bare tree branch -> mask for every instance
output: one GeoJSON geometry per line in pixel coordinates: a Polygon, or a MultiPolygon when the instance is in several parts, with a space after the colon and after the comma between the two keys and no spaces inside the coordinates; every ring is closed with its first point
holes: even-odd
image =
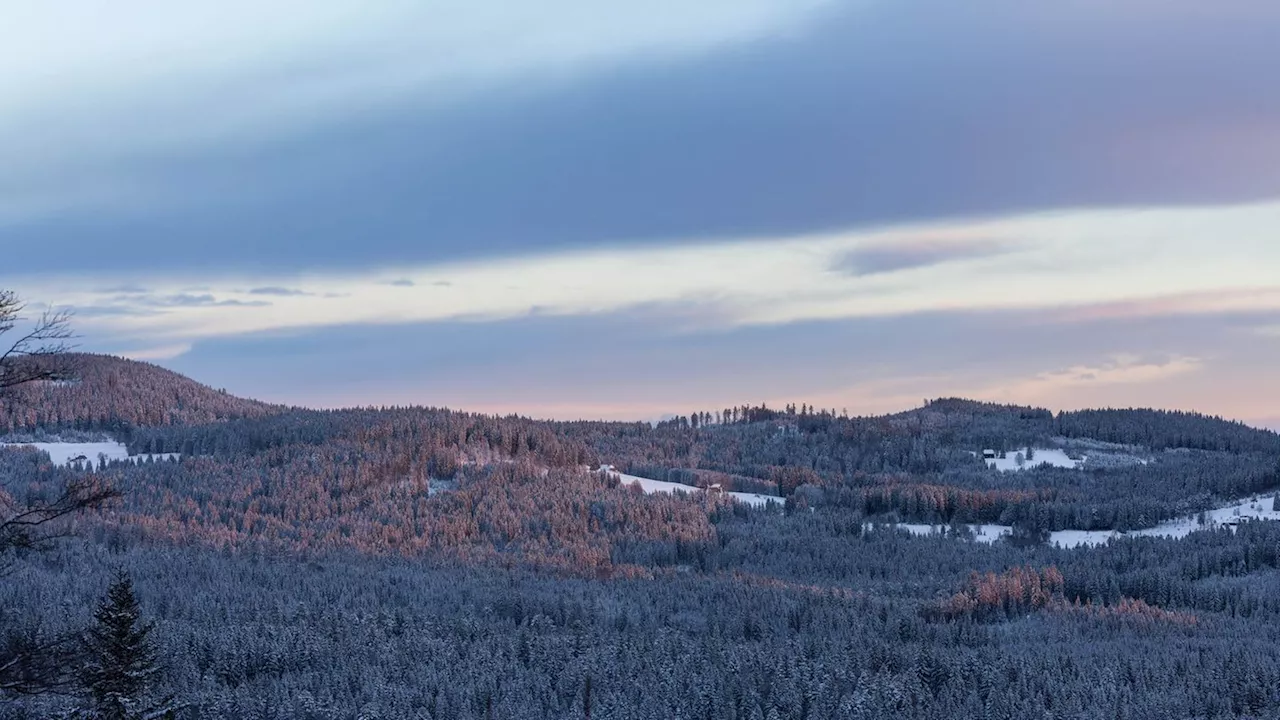
{"type": "MultiPolygon", "coordinates": [[[[10,574],[22,552],[43,550],[56,539],[69,534],[59,521],[75,513],[99,507],[119,496],[119,492],[105,485],[92,475],[68,482],[57,496],[49,500],[35,499],[20,504],[7,493],[0,492],[0,577],[10,574]]],[[[77,649],[75,634],[43,638],[38,631],[10,629],[0,640],[0,698],[61,692],[73,679],[68,670],[74,665],[77,649]]]]}
{"type": "MultiPolygon", "coordinates": [[[[121,495],[91,474],[69,480],[55,497],[18,499],[0,488],[0,577],[8,575],[23,552],[45,550],[55,539],[67,536],[69,532],[62,520],[76,513],[100,507],[121,495]]],[[[12,341],[0,342],[0,392],[32,382],[69,379],[73,369],[67,355],[72,337],[69,313],[48,310],[29,324],[24,314],[27,307],[14,291],[0,290],[0,339],[16,331],[20,334],[12,341]]],[[[62,692],[74,677],[70,672],[79,651],[78,636],[74,634],[44,636],[36,629],[24,631],[6,626],[0,634],[0,698],[62,692]]]]}
{"type": "Polygon", "coordinates": [[[120,492],[104,484],[92,475],[67,482],[57,497],[50,500],[35,500],[20,504],[8,494],[0,492],[0,576],[7,574],[18,554],[46,549],[52,541],[70,534],[57,521],[70,515],[99,507],[121,496],[120,492]]]}
{"type": "Polygon", "coordinates": [[[10,630],[0,640],[0,698],[7,696],[29,696],[65,692],[70,689],[74,681],[73,670],[79,649],[78,645],[79,633],[64,633],[45,638],[36,630],[10,630]]]}
{"type": "MultiPolygon", "coordinates": [[[[73,348],[68,342],[75,337],[70,324],[71,316],[69,312],[48,310],[41,314],[25,332],[14,340],[0,354],[0,391],[35,381],[69,379],[71,369],[67,363],[58,361],[73,348]]],[[[0,290],[0,337],[18,329],[26,319],[24,312],[27,306],[12,290],[0,290]]]]}
{"type": "MultiPolygon", "coordinates": [[[[78,512],[100,507],[121,494],[92,476],[87,476],[69,481],[53,499],[35,499],[20,503],[7,493],[0,491],[0,578],[8,575],[23,552],[44,550],[56,539],[67,536],[69,532],[58,521],[78,512]]],[[[73,679],[69,672],[78,651],[75,634],[44,637],[34,630],[7,629],[0,639],[0,698],[61,692],[73,679]]]]}

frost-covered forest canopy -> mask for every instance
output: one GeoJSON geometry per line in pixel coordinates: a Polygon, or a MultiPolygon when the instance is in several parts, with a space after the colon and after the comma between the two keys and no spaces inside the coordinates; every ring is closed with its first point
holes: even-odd
{"type": "MultiPolygon", "coordinates": [[[[168,699],[177,718],[594,718],[756,720],[791,718],[1270,718],[1280,704],[1280,522],[1205,523],[1184,538],[1120,536],[1099,547],[1063,548],[1045,542],[1050,531],[1137,531],[1244,500],[1268,512],[1280,483],[1280,436],[1214,417],[1147,410],[1050,411],[945,398],[890,417],[860,417],[802,406],[706,408],[662,423],[554,422],[417,407],[317,411],[246,401],[145,363],[81,354],[75,380],[41,378],[0,397],[0,489],[5,507],[31,507],[79,484],[112,491],[106,506],[57,518],[60,538],[40,547],[11,547],[0,582],[1,661],[94,626],[127,576],[155,653],[152,699],[168,699]],[[85,458],[63,464],[28,443],[123,442],[133,459],[85,458]],[[647,493],[600,469],[691,486],[688,494],[647,493]],[[975,541],[970,524],[1009,525],[1010,535],[992,544],[975,541]],[[778,503],[754,508],[715,490],[777,495],[778,503]],[[943,525],[946,532],[914,537],[901,523],[943,525]]],[[[80,707],[87,695],[71,686],[31,695],[7,690],[0,669],[0,717],[45,718],[80,707]]]]}

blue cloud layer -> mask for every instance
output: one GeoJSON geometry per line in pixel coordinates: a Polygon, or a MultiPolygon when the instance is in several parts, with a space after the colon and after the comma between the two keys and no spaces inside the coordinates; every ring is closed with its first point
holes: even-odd
{"type": "Polygon", "coordinates": [[[1006,0],[962,4],[929,0],[855,7],[807,34],[741,45],[712,54],[619,67],[567,85],[487,85],[467,102],[446,106],[413,96],[372,117],[262,142],[172,154],[106,170],[158,189],[156,203],[127,213],[63,214],[4,230],[14,266],[27,271],[137,267],[347,267],[546,251],[550,248],[796,233],[906,220],[1081,206],[1198,203],[1255,199],[1280,195],[1280,100],[1265,69],[1280,63],[1280,10],[1258,2],[1231,1],[1205,13],[1192,4],[1137,2],[1118,8],[1093,3],[1029,7],[1006,0]]]}

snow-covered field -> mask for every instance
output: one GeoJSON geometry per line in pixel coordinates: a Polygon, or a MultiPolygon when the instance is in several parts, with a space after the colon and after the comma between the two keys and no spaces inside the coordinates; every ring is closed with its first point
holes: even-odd
{"type": "Polygon", "coordinates": [[[1058,448],[1035,448],[1033,452],[1025,448],[1007,452],[1005,457],[986,461],[989,467],[1002,471],[1012,471],[1027,470],[1047,466],[1070,469],[1095,469],[1148,464],[1149,460],[1140,456],[1139,451],[1128,446],[1094,443],[1098,445],[1107,445],[1107,448],[1089,448],[1088,454],[1081,452],[1082,446],[1078,441],[1069,441],[1073,444],[1069,448],[1079,459],[1073,459],[1066,450],[1058,448]],[[1120,448],[1113,451],[1109,448],[1120,448]]]}
{"type": "Polygon", "coordinates": [[[1003,471],[1015,471],[1031,469],[1045,465],[1070,469],[1079,469],[1084,462],[1071,459],[1066,452],[1060,449],[1047,449],[1035,448],[1033,453],[1026,449],[1007,452],[1006,457],[987,461],[988,466],[1003,471]],[[1026,459],[1029,454],[1033,456],[1031,460],[1026,459]],[[1019,456],[1023,460],[1019,464],[1019,456]]]}
{"type": "MultiPolygon", "coordinates": [[[[702,489],[682,484],[659,481],[624,474],[608,469],[607,472],[616,477],[625,485],[638,484],[646,494],[683,492],[687,493],[704,492],[702,489]]],[[[771,503],[783,503],[783,498],[751,493],[727,492],[724,494],[749,505],[760,507],[771,503]]]]}
{"type": "Polygon", "coordinates": [[[1223,526],[1231,526],[1244,519],[1267,520],[1280,520],[1280,512],[1272,511],[1274,496],[1262,496],[1233,502],[1205,512],[1206,525],[1200,525],[1198,515],[1185,516],[1162,523],[1154,527],[1137,530],[1122,534],[1115,531],[1060,531],[1051,535],[1050,542],[1069,548],[1084,545],[1099,545],[1114,537],[1165,537],[1180,539],[1197,530],[1223,526]]]}
{"type": "MultiPolygon", "coordinates": [[[[968,525],[969,530],[974,533],[975,541],[991,544],[995,542],[998,538],[1011,533],[1011,527],[999,525],[968,525]]],[[[944,533],[948,530],[948,526],[934,526],[922,524],[911,524],[903,523],[895,527],[909,531],[912,535],[921,536],[944,533]]]]}
{"type": "MultiPolygon", "coordinates": [[[[1233,502],[1205,512],[1206,524],[1201,526],[1196,515],[1182,517],[1162,523],[1154,527],[1123,533],[1111,530],[1101,531],[1066,530],[1050,533],[1049,544],[1067,548],[1102,545],[1112,538],[1127,537],[1165,537],[1180,539],[1199,529],[1233,525],[1244,519],[1269,520],[1280,520],[1280,513],[1272,510],[1274,497],[1270,495],[1233,502]]],[[[969,525],[977,541],[991,544],[1001,536],[1011,534],[1012,527],[1000,525],[969,525]]],[[[895,526],[918,536],[945,533],[949,526],[900,523],[895,526]]]]}
{"type": "Polygon", "coordinates": [[[159,455],[140,455],[130,456],[125,445],[115,442],[70,443],[56,442],[52,443],[2,443],[0,447],[33,447],[48,454],[54,465],[69,465],[75,459],[81,457],[96,464],[102,457],[108,461],[133,459],[137,461],[177,459],[179,455],[175,453],[159,455]]]}

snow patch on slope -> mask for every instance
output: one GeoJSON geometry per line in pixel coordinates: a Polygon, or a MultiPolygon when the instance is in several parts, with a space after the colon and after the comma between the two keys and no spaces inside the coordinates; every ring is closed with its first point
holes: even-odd
{"type": "Polygon", "coordinates": [[[72,465],[74,459],[83,457],[85,461],[97,464],[103,458],[107,461],[130,460],[141,461],[179,459],[181,454],[175,453],[130,456],[125,445],[117,442],[97,442],[83,443],[61,442],[37,442],[35,443],[1,443],[0,447],[31,447],[48,454],[52,463],[58,466],[72,465]]]}
{"type": "MultiPolygon", "coordinates": [[[[1093,531],[1077,530],[1063,530],[1050,533],[1048,544],[1068,549],[1102,545],[1114,538],[1135,537],[1164,537],[1181,540],[1194,531],[1222,527],[1232,527],[1244,520],[1280,520],[1280,512],[1273,510],[1274,495],[1235,501],[1205,512],[1205,524],[1200,524],[1198,515],[1186,516],[1170,520],[1153,527],[1127,532],[1108,530],[1093,531]]],[[[990,545],[1001,537],[1012,533],[1012,527],[1001,525],[968,525],[976,540],[990,545]]],[[[900,523],[893,526],[917,536],[942,535],[948,531],[950,526],[900,523]]]]}
{"type": "Polygon", "coordinates": [[[1049,466],[1070,469],[1078,469],[1083,466],[1084,460],[1074,460],[1064,451],[1060,449],[1050,449],[1034,448],[1034,450],[1024,448],[1020,450],[1007,452],[1005,458],[998,458],[986,461],[988,466],[1003,472],[1026,470],[1048,465],[1049,466]],[[1028,460],[1029,455],[1032,459],[1028,460]]]}
{"type": "MultiPolygon", "coordinates": [[[[602,470],[619,479],[623,485],[638,485],[646,494],[682,492],[686,493],[705,492],[703,489],[687,485],[649,479],[620,473],[612,470],[612,466],[604,466],[602,470]]],[[[752,493],[727,492],[723,494],[736,500],[755,507],[763,507],[771,503],[782,503],[784,498],[752,493]]]]}
{"type": "MultiPolygon", "coordinates": [[[[987,544],[992,544],[1001,537],[1010,534],[1012,530],[1010,526],[996,525],[967,525],[968,530],[972,533],[975,541],[987,544]]],[[[944,534],[949,531],[950,526],[942,525],[910,524],[896,524],[896,527],[905,530],[916,536],[926,536],[936,534],[944,534]]]]}

